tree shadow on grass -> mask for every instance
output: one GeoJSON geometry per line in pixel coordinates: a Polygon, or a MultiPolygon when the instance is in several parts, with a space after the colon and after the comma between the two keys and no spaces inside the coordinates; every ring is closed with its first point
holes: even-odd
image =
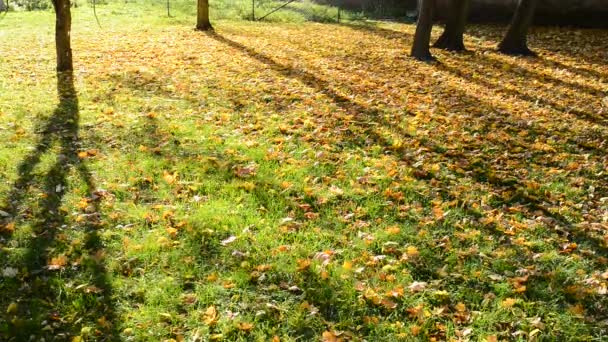
{"type": "Polygon", "coordinates": [[[113,294],[103,261],[103,244],[98,232],[102,227],[100,216],[100,202],[106,193],[97,190],[91,173],[84,161],[85,155],[80,146],[78,100],[72,73],[57,73],[57,82],[59,104],[50,117],[40,126],[38,142],[34,149],[18,166],[18,177],[6,199],[3,209],[8,215],[2,223],[2,240],[9,246],[0,253],[11,269],[18,270],[13,277],[4,277],[0,283],[3,295],[0,306],[11,309],[1,311],[0,335],[3,339],[19,341],[33,338],[40,339],[51,338],[68,339],[74,336],[92,337],[102,341],[118,340],[117,332],[119,325],[112,300],[113,294]],[[76,171],[85,188],[81,209],[75,223],[68,219],[68,212],[62,206],[63,199],[70,189],[68,176],[72,168],[76,171]],[[55,143],[59,149],[50,167],[41,175],[35,172],[47,154],[52,153],[55,143]],[[67,241],[71,227],[81,229],[82,239],[67,241]],[[33,195],[37,187],[41,191],[36,202],[33,195]],[[25,203],[35,201],[32,206],[25,203]]]}
{"type": "MultiPolygon", "coordinates": [[[[345,134],[340,134],[341,130],[336,130],[337,139],[358,146],[376,143],[398,154],[400,158],[413,164],[411,146],[390,148],[392,142],[375,130],[373,122],[382,127],[389,127],[398,134],[414,143],[428,159],[446,161],[459,168],[449,171],[449,177],[426,171],[414,172],[415,177],[440,191],[439,195],[445,202],[458,201],[458,209],[470,217],[482,220],[484,214],[469,205],[460,193],[450,191],[454,177],[466,179],[494,194],[494,203],[488,204],[497,212],[508,212],[507,208],[513,209],[532,223],[541,218],[556,231],[551,232],[554,247],[559,249],[563,243],[575,242],[582,248],[581,252],[599,268],[608,260],[608,251],[601,237],[575,225],[580,218],[574,219],[559,212],[554,206],[558,204],[550,193],[539,191],[518,173],[505,167],[514,167],[523,171],[535,167],[545,172],[555,167],[563,167],[537,157],[545,153],[534,146],[537,137],[549,137],[551,133],[537,124],[524,123],[510,117],[508,110],[500,106],[494,109],[497,113],[476,114],[469,118],[481,127],[483,135],[494,131],[501,131],[518,137],[518,133],[526,133],[517,146],[508,146],[515,139],[506,141],[488,136],[485,142],[488,146],[479,146],[482,140],[477,140],[469,146],[465,145],[458,150],[445,149],[443,141],[415,137],[397,127],[394,122],[389,122],[380,110],[359,103],[332,89],[332,84],[307,71],[281,64],[252,48],[213,32],[210,37],[245,54],[284,76],[298,79],[305,85],[326,96],[345,112],[353,115],[358,121],[351,121],[359,126],[356,133],[347,129],[345,134]],[[492,155],[506,160],[492,160],[480,153],[485,147],[500,151],[492,155]]],[[[551,293],[570,298],[567,282],[558,282],[537,274],[538,281],[526,295],[532,300],[544,301],[551,300],[543,288],[552,288],[551,293]]],[[[458,105],[474,108],[483,108],[495,106],[450,85],[441,85],[442,93],[460,99],[458,105]]],[[[503,226],[488,221],[476,223],[489,234],[497,237],[499,242],[509,248],[518,249],[503,226]]],[[[596,295],[589,294],[579,298],[597,318],[606,313],[602,306],[596,305],[596,295]]],[[[519,265],[541,264],[531,258],[532,254],[522,252],[513,262],[519,265]]],[[[432,278],[436,277],[435,271],[423,265],[415,272],[432,278]]],[[[334,127],[349,125],[336,116],[334,127]]],[[[599,185],[604,184],[600,178],[592,178],[599,185]]],[[[447,100],[442,95],[436,101],[447,100]]],[[[602,187],[602,193],[607,190],[602,187]]]]}

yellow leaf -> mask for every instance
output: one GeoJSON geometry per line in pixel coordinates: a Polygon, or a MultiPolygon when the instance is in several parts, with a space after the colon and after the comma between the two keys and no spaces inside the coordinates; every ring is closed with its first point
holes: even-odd
{"type": "Polygon", "coordinates": [[[417,247],[413,246],[408,246],[406,249],[406,255],[411,258],[417,257],[419,255],[419,251],[417,247]]]}
{"type": "Polygon", "coordinates": [[[309,259],[299,259],[297,262],[298,266],[297,267],[297,271],[303,271],[309,269],[311,262],[309,259]]]}
{"type": "Polygon", "coordinates": [[[9,304],[6,311],[7,314],[16,314],[18,309],[18,304],[14,302],[13,302],[9,304]]]}
{"type": "Polygon", "coordinates": [[[397,226],[391,226],[386,229],[386,232],[391,235],[395,235],[400,233],[400,228],[397,226]]]}
{"type": "Polygon", "coordinates": [[[216,308],[213,306],[209,306],[211,307],[208,307],[203,315],[203,322],[207,325],[213,325],[217,323],[218,317],[216,308]]]}
{"type": "Polygon", "coordinates": [[[337,342],[341,340],[332,332],[330,331],[324,331],[322,334],[322,342],[337,342]]]}
{"type": "Polygon", "coordinates": [[[238,328],[243,331],[248,332],[252,330],[254,326],[252,323],[244,322],[242,322],[238,324],[238,328]]]}
{"type": "Polygon", "coordinates": [[[165,171],[163,174],[163,179],[169,184],[173,184],[175,182],[176,178],[176,174],[171,174],[165,171]]]}
{"type": "Polygon", "coordinates": [[[510,308],[511,307],[517,302],[517,300],[513,298],[506,298],[506,299],[502,301],[501,305],[506,308],[510,308]]]}

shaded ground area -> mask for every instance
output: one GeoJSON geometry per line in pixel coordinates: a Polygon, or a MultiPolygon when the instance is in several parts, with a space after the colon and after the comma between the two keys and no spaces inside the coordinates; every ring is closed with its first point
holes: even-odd
{"type": "MultiPolygon", "coordinates": [[[[535,29],[529,42],[541,57],[519,59],[496,54],[493,49],[504,28],[474,25],[465,39],[472,52],[458,55],[435,51],[439,63],[423,65],[406,57],[414,26],[398,24],[375,26],[218,23],[216,34],[203,34],[182,26],[154,26],[138,31],[136,22],[127,24],[101,33],[84,30],[76,40],[79,98],[62,96],[55,112],[30,128],[15,124],[22,117],[35,117],[26,107],[16,110],[2,90],[0,109],[7,120],[0,134],[9,143],[0,149],[6,180],[0,187],[4,216],[0,286],[9,292],[0,299],[3,336],[11,337],[17,324],[27,324],[26,334],[76,336],[86,339],[139,339],[248,340],[258,338],[286,340],[415,339],[528,339],[601,340],[606,331],[608,188],[606,147],[608,136],[608,32],[597,30],[535,29]],[[98,37],[94,44],[86,38],[92,33],[98,37]]],[[[40,76],[51,61],[16,69],[17,59],[6,57],[1,70],[9,76],[3,85],[17,95],[27,91],[32,79],[48,89],[51,76],[40,76]]]]}

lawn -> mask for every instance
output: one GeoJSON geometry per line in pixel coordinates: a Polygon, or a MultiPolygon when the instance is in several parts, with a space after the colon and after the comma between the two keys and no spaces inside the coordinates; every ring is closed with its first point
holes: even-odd
{"type": "Polygon", "coordinates": [[[0,340],[143,341],[398,341],[606,340],[608,327],[608,31],[552,28],[534,28],[529,41],[539,58],[511,58],[493,51],[505,27],[471,26],[465,40],[471,51],[461,54],[433,51],[440,62],[426,65],[407,57],[415,26],[401,23],[279,23],[215,20],[215,33],[194,32],[194,13],[177,12],[173,18],[163,17],[162,7],[98,6],[102,28],[98,27],[89,7],[75,9],[72,35],[75,58],[74,82],[58,82],[62,89],[76,88],[78,102],[57,101],[52,12],[10,13],[0,18],[0,259],[0,340]]]}

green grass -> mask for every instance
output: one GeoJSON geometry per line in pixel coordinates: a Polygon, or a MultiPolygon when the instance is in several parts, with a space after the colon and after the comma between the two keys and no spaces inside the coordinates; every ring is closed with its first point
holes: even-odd
{"type": "MultiPolygon", "coordinates": [[[[0,207],[6,215],[0,220],[0,340],[145,341],[196,340],[254,341],[345,340],[391,341],[442,340],[604,340],[606,333],[606,223],[608,219],[605,141],[607,130],[603,98],[608,90],[608,66],[600,59],[608,41],[605,30],[573,32],[547,28],[535,30],[530,43],[541,55],[540,60],[507,58],[491,51],[501,28],[473,26],[466,39],[473,53],[457,55],[436,51],[441,64],[421,64],[405,57],[414,28],[408,24],[350,25],[307,23],[292,10],[273,17],[278,23],[248,23],[246,1],[241,7],[211,2],[215,35],[194,31],[194,8],[184,2],[174,2],[172,19],[166,16],[161,3],[120,3],[98,6],[102,29],[98,28],[89,7],[74,9],[73,41],[75,57],[74,87],[78,97],[58,101],[54,69],[53,18],[50,12],[10,13],[0,19],[0,207]],[[573,43],[565,48],[552,38],[558,34],[573,43]]],[[[334,9],[318,9],[326,19],[334,9]]]]}

